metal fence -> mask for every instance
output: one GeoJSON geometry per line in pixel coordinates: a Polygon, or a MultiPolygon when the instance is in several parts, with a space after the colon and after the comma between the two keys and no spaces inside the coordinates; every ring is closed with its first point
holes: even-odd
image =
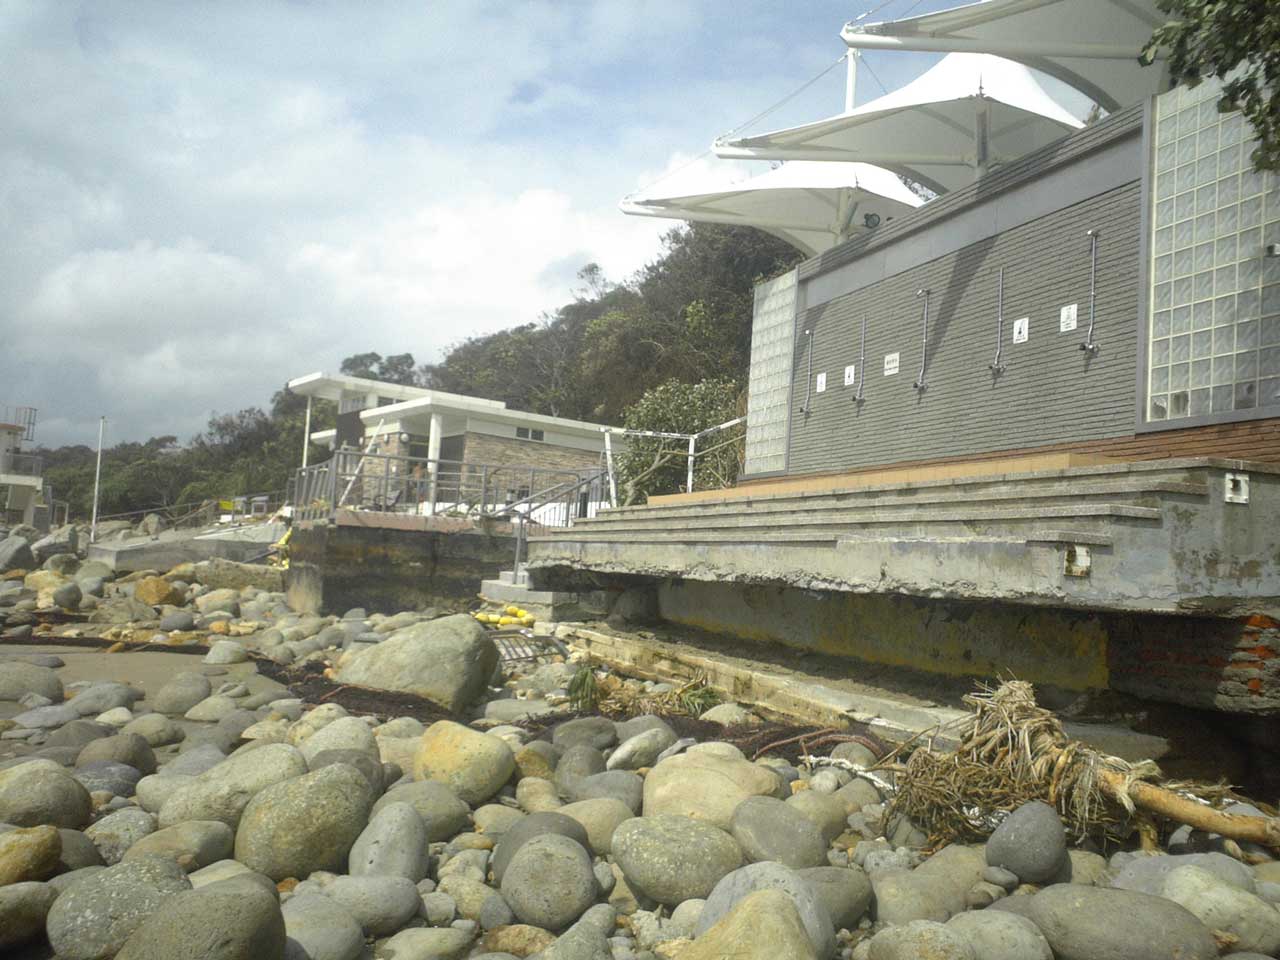
{"type": "Polygon", "coordinates": [[[28,441],[33,441],[37,414],[36,408],[24,406],[0,405],[0,425],[21,428],[21,439],[28,441]]]}
{"type": "Polygon", "coordinates": [[[43,458],[32,454],[6,452],[0,454],[0,474],[6,474],[36,477],[42,476],[43,470],[43,458]]]}
{"type": "Polygon", "coordinates": [[[607,506],[607,481],[602,470],[559,470],[527,465],[496,465],[339,450],[329,460],[297,470],[291,485],[294,518],[304,520],[329,519],[339,509],[422,516],[485,517],[518,520],[543,527],[564,527],[607,506]]]}

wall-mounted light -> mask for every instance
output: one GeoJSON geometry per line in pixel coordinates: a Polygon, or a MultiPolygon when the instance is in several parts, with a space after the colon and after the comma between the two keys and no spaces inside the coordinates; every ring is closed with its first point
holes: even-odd
{"type": "Polygon", "coordinates": [[[881,223],[881,217],[877,214],[873,212],[865,213],[863,218],[865,227],[868,229],[876,229],[881,223]]]}

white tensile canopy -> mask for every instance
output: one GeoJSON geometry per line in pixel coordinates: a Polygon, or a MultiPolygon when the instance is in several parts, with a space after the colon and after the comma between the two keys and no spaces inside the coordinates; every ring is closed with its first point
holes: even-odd
{"type": "Polygon", "coordinates": [[[718,156],[731,158],[858,161],[882,165],[941,193],[965,185],[994,166],[1020,157],[1065,136],[1084,125],[1045,91],[1026,67],[999,57],[977,54],[951,54],[910,84],[851,111],[825,120],[757,136],[717,141],[713,149],[718,156]]]}
{"type": "Polygon", "coordinates": [[[1012,59],[1054,77],[1086,94],[1106,110],[1114,111],[1168,89],[1168,73],[1162,58],[1147,68],[1140,65],[1137,58],[1156,27],[1168,19],[1151,0],[982,0],[944,11],[880,23],[846,25],[841,34],[847,45],[860,49],[987,53],[1012,59]]]}
{"type": "Polygon", "coordinates": [[[893,172],[863,163],[826,163],[794,162],[721,189],[679,195],[626,197],[619,206],[626,214],[757,227],[788,242],[812,256],[896,216],[906,214],[923,202],[893,172]]]}

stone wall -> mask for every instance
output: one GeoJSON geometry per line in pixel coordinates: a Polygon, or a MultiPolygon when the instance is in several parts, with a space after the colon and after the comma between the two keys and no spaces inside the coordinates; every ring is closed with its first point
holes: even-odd
{"type": "Polygon", "coordinates": [[[467,432],[465,447],[465,459],[468,463],[498,465],[509,464],[553,470],[580,471],[597,469],[601,463],[601,453],[536,441],[502,437],[472,432],[467,432]]]}

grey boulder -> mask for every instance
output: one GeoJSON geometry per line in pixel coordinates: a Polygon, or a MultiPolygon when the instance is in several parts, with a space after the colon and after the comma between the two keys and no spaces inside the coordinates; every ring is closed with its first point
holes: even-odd
{"type": "Polygon", "coordinates": [[[375,816],[388,806],[395,804],[408,804],[416,810],[425,824],[429,842],[444,841],[467,829],[471,810],[447,784],[432,780],[422,780],[393,787],[380,797],[371,810],[375,816]]]}
{"type": "Polygon", "coordinates": [[[1059,884],[1048,887],[1031,897],[1025,907],[1026,915],[1039,929],[1051,947],[1055,960],[1170,960],[1212,960],[1219,955],[1213,934],[1194,914],[1170,900],[1128,890],[1103,888],[1074,884],[1059,884]]]}
{"type": "MultiPolygon", "coordinates": [[[[305,759],[297,749],[287,744],[273,743],[223,759],[196,776],[192,781],[178,786],[168,797],[159,811],[159,825],[167,827],[185,820],[219,820],[233,827],[237,826],[246,807],[257,794],[268,787],[300,776],[307,771],[305,759]]],[[[181,759],[166,768],[166,772],[181,763],[181,759]]]]}
{"type": "Polygon", "coordinates": [[[416,883],[425,877],[429,868],[427,827],[422,817],[411,804],[394,802],[375,810],[368,824],[353,844],[348,857],[349,873],[353,876],[375,875],[404,877],[416,883]]]}
{"type": "Polygon", "coordinates": [[[199,673],[185,672],[174,676],[157,691],[154,697],[149,699],[152,709],[159,713],[175,715],[183,715],[211,694],[211,686],[207,677],[199,673]]]}
{"type": "Polygon", "coordinates": [[[254,796],[243,812],[235,838],[235,859],[276,881],[291,877],[305,877],[315,870],[340,871],[345,867],[351,847],[368,823],[371,801],[367,782],[356,769],[346,764],[335,764],[296,778],[269,786],[254,796]]]}
{"type": "Polygon", "coordinates": [[[491,861],[491,867],[495,880],[501,884],[506,868],[520,848],[535,837],[551,834],[567,837],[586,849],[590,848],[589,838],[585,829],[578,821],[557,812],[545,811],[528,815],[514,822],[505,832],[495,847],[491,861]]]}
{"type": "Polygon", "coordinates": [[[16,947],[42,936],[44,932],[47,915],[58,893],[56,889],[48,884],[37,882],[22,882],[0,886],[0,950],[16,947]]]}
{"type": "Polygon", "coordinates": [[[59,956],[68,960],[105,960],[116,955],[139,926],[159,910],[171,896],[190,889],[190,884],[182,870],[174,861],[159,857],[146,857],[105,868],[65,889],[56,900],[49,912],[46,929],[50,943],[59,956]]]}
{"type": "Polygon", "coordinates": [[[948,921],[945,927],[968,941],[977,960],[1054,960],[1053,952],[1041,932],[1029,919],[1009,911],[978,910],[959,913],[948,921]]]}
{"type": "Polygon", "coordinates": [[[743,864],[743,853],[735,839],[723,830],[703,822],[676,814],[627,819],[614,830],[611,843],[613,857],[632,888],[665,905],[674,906],[686,900],[707,897],[720,880],[743,864]]]}
{"type": "Polygon", "coordinates": [[[64,695],[63,686],[56,672],[49,668],[19,661],[0,662],[0,701],[17,701],[30,692],[47,698],[55,704],[62,702],[64,695]]]}
{"type": "Polygon", "coordinates": [[[854,929],[869,909],[873,893],[870,881],[862,869],[852,865],[848,867],[823,866],[802,869],[795,872],[809,884],[818,900],[826,909],[836,929],[854,929]]]}
{"type": "Polygon", "coordinates": [[[26,827],[47,824],[73,829],[83,828],[90,821],[92,806],[88,791],[59,764],[47,759],[35,759],[0,770],[0,822],[26,827]]]}
{"type": "Polygon", "coordinates": [[[986,844],[986,863],[1008,870],[1025,883],[1042,883],[1055,877],[1063,869],[1067,856],[1065,829],[1057,812],[1053,807],[1040,801],[1033,801],[1024,804],[1012,812],[996,827],[986,844]]]}
{"type": "Polygon", "coordinates": [[[732,872],[720,880],[707,898],[695,928],[695,933],[700,936],[729,914],[738,903],[753,893],[775,889],[787,894],[794,902],[804,928],[819,960],[826,960],[834,954],[835,948],[834,926],[831,917],[811,886],[799,874],[779,863],[762,862],[750,864],[732,872]]]}
{"type": "Polygon", "coordinates": [[[121,861],[126,851],[141,839],[156,831],[157,821],[154,815],[136,807],[125,807],[102,818],[87,828],[84,832],[94,844],[107,865],[113,865],[121,861]]]}
{"type": "Polygon", "coordinates": [[[794,869],[826,865],[827,843],[816,824],[793,806],[773,797],[756,796],[745,799],[734,809],[731,821],[731,833],[751,862],[774,861],[794,869]]]}
{"type": "Polygon", "coordinates": [[[893,926],[881,930],[870,942],[868,955],[870,960],[954,960],[991,960],[984,956],[979,958],[966,938],[961,934],[937,922],[925,920],[916,920],[903,925],[893,926]]]}
{"type": "Polygon", "coordinates": [[[598,890],[590,858],[582,844],[563,836],[548,834],[533,838],[521,846],[507,866],[501,884],[501,893],[521,922],[554,931],[564,930],[582,915],[594,901],[598,890]]]}
{"type": "Polygon", "coordinates": [[[412,625],[389,635],[386,640],[362,652],[339,671],[338,682],[413,693],[456,713],[465,709],[481,697],[498,663],[497,648],[479,623],[468,615],[455,615],[412,625]]]}
{"type": "Polygon", "coordinates": [[[116,956],[116,960],[274,960],[283,956],[286,940],[285,925],[277,895],[272,885],[259,876],[248,874],[177,894],[138,926],[116,956]]]}
{"type": "Polygon", "coordinates": [[[387,936],[401,929],[420,911],[422,904],[415,882],[404,877],[388,876],[346,876],[337,878],[324,889],[324,895],[342,905],[363,930],[366,936],[387,936]]]}
{"type": "Polygon", "coordinates": [[[330,898],[316,893],[297,894],[285,903],[282,911],[286,934],[285,960],[354,960],[361,955],[364,947],[364,937],[359,925],[346,909],[330,898]]]}

